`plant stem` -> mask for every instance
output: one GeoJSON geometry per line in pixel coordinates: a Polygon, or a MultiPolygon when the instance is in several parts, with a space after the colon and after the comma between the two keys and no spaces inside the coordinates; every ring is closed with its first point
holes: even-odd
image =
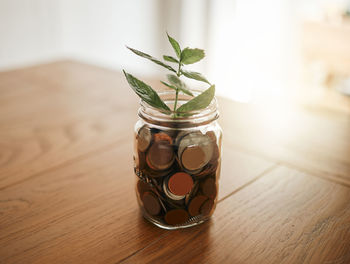
{"type": "Polygon", "coordinates": [[[181,74],[181,61],[179,61],[179,64],[177,73],[176,73],[179,78],[181,74]]]}
{"type": "Polygon", "coordinates": [[[177,104],[178,98],[178,94],[179,90],[177,88],[176,93],[176,94],[174,106],[174,111],[173,109],[174,113],[174,118],[177,116],[175,111],[176,111],[177,104]]]}
{"type": "MultiPolygon", "coordinates": [[[[177,115],[176,114],[176,110],[178,98],[179,89],[176,89],[176,94],[174,106],[173,112],[174,110],[174,119],[177,115]]],[[[181,75],[181,61],[179,61],[179,64],[177,73],[176,73],[179,78],[181,75]]]]}

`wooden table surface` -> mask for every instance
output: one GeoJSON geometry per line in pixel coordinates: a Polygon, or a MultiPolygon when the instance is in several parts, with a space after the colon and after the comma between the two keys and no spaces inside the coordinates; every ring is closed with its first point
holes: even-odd
{"type": "Polygon", "coordinates": [[[135,177],[133,173],[132,150],[133,126],[137,118],[138,100],[120,73],[72,61],[62,61],[54,63],[0,73],[0,263],[217,263],[350,263],[350,117],[348,113],[317,107],[284,107],[277,110],[267,106],[259,107],[236,103],[220,98],[220,123],[224,131],[222,165],[218,206],[211,220],[197,227],[174,231],[163,230],[145,221],[139,212],[134,191],[135,177]]]}

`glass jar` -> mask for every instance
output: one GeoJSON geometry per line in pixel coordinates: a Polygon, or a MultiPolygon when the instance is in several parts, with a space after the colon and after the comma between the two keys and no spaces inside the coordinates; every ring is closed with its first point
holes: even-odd
{"type": "MultiPolygon", "coordinates": [[[[206,109],[182,114],[186,117],[174,117],[174,113],[167,115],[163,113],[142,101],[138,112],[139,118],[135,125],[134,150],[134,170],[137,177],[136,191],[138,203],[144,217],[154,224],[162,228],[169,229],[184,228],[200,224],[209,219],[216,207],[218,190],[218,182],[220,175],[222,130],[217,122],[218,117],[217,102],[215,98],[206,109]]],[[[172,109],[174,103],[175,91],[166,91],[159,94],[163,101],[172,109]]],[[[178,105],[185,103],[192,98],[186,95],[179,95],[178,105]]],[[[198,90],[193,94],[198,95],[198,90]]]]}

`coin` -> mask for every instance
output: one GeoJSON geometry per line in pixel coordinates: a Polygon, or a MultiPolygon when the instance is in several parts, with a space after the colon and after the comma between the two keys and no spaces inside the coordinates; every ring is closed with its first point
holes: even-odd
{"type": "Polygon", "coordinates": [[[183,137],[191,133],[192,132],[187,131],[183,131],[183,130],[179,132],[178,132],[177,136],[176,136],[174,144],[178,146],[180,143],[183,137]]]}
{"type": "Polygon", "coordinates": [[[178,156],[181,163],[185,170],[190,173],[194,173],[198,172],[209,162],[212,157],[213,153],[213,147],[210,137],[199,132],[192,132],[182,137],[182,138],[179,144],[178,152],[178,156]]]}
{"type": "Polygon", "coordinates": [[[165,170],[155,170],[148,167],[144,170],[144,174],[145,174],[150,177],[155,178],[159,178],[167,176],[173,172],[174,170],[171,168],[169,168],[165,170]]]}
{"type": "Polygon", "coordinates": [[[149,167],[154,170],[164,170],[169,168],[172,164],[175,158],[175,157],[172,145],[172,139],[166,134],[161,132],[154,135],[154,140],[150,147],[149,148],[146,157],[146,161],[149,167]]]}
{"type": "Polygon", "coordinates": [[[176,195],[170,192],[168,185],[168,178],[163,181],[163,191],[166,196],[172,200],[176,201],[181,200],[185,198],[185,195],[176,195]]]}
{"type": "Polygon", "coordinates": [[[187,211],[183,209],[175,209],[167,212],[164,218],[167,224],[168,223],[170,225],[174,225],[181,224],[185,222],[189,219],[189,215],[187,211]]]}
{"type": "Polygon", "coordinates": [[[203,195],[199,195],[195,197],[191,200],[191,201],[188,207],[188,211],[191,216],[196,216],[200,214],[200,211],[201,207],[206,200],[209,198],[203,195]]]}
{"type": "Polygon", "coordinates": [[[144,152],[146,151],[150,144],[152,137],[150,129],[146,126],[142,126],[144,127],[141,127],[138,133],[137,138],[137,147],[139,151],[144,152]]]}
{"type": "Polygon", "coordinates": [[[208,197],[212,198],[216,198],[215,197],[217,193],[216,183],[214,179],[212,178],[208,178],[201,183],[201,187],[202,193],[208,197]]]}
{"type": "Polygon", "coordinates": [[[190,193],[186,195],[185,202],[186,205],[188,205],[191,200],[194,196],[196,196],[197,193],[199,188],[199,184],[198,181],[196,182],[194,182],[194,184],[190,193]]]}
{"type": "Polygon", "coordinates": [[[215,177],[215,173],[217,169],[218,163],[216,162],[215,164],[209,163],[198,173],[193,174],[193,175],[196,179],[200,179],[205,177],[207,176],[211,176],[215,177]]]}
{"type": "Polygon", "coordinates": [[[193,186],[193,181],[192,177],[188,174],[183,172],[178,172],[171,176],[168,181],[168,188],[170,191],[172,193],[178,196],[183,196],[189,193],[191,190],[193,186]]]}
{"type": "Polygon", "coordinates": [[[141,180],[138,180],[137,184],[137,188],[138,192],[140,195],[141,198],[142,196],[145,192],[150,190],[152,189],[150,185],[147,183],[141,180]]]}
{"type": "Polygon", "coordinates": [[[170,144],[174,143],[173,142],[172,138],[167,134],[163,132],[159,132],[159,133],[154,134],[154,141],[166,141],[170,144]]]}
{"type": "Polygon", "coordinates": [[[214,131],[207,131],[206,134],[213,142],[216,142],[216,135],[214,131]]]}
{"type": "Polygon", "coordinates": [[[136,163],[137,167],[141,170],[145,169],[146,165],[145,153],[140,151],[138,151],[137,159],[136,163]]]}
{"type": "Polygon", "coordinates": [[[189,146],[184,149],[184,150],[181,157],[182,164],[187,170],[194,171],[199,169],[205,165],[206,163],[206,155],[203,148],[200,146],[189,146]]]}
{"type": "Polygon", "coordinates": [[[161,210],[161,206],[157,196],[153,193],[149,191],[146,191],[142,196],[142,200],[145,210],[151,215],[157,215],[159,214],[161,210]]]}
{"type": "Polygon", "coordinates": [[[213,146],[213,154],[211,160],[210,158],[210,163],[216,163],[220,155],[220,151],[217,143],[217,139],[216,135],[214,131],[209,131],[205,133],[211,140],[211,142],[213,146]]]}
{"type": "Polygon", "coordinates": [[[203,204],[200,209],[200,213],[203,215],[209,215],[212,209],[214,204],[214,200],[212,199],[207,199],[203,204]]]}

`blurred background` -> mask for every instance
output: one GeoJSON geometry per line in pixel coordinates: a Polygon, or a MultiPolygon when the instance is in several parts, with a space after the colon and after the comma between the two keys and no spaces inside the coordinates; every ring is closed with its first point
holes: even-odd
{"type": "Polygon", "coordinates": [[[242,102],[278,102],[293,101],[310,103],[315,102],[337,108],[349,108],[349,104],[345,97],[350,94],[350,0],[175,0],[74,0],[0,0],[0,72],[22,67],[62,59],[73,59],[117,70],[124,68],[138,77],[147,77],[152,78],[162,73],[163,69],[136,56],[126,49],[125,44],[160,58],[164,54],[173,54],[166,37],[166,31],[181,43],[183,48],[187,46],[206,49],[207,58],[190,69],[202,72],[212,82],[216,84],[218,94],[242,102]]]}

